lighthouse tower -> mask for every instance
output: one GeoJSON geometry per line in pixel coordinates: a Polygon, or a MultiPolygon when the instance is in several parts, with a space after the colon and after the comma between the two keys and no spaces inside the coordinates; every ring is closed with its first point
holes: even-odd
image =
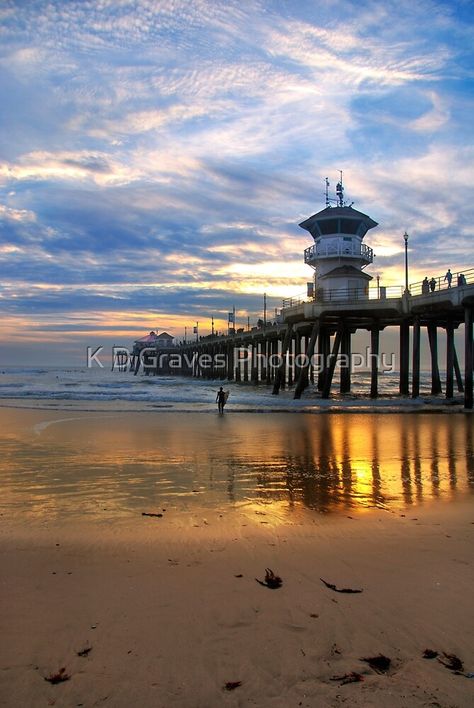
{"type": "Polygon", "coordinates": [[[365,214],[354,209],[344,201],[344,191],[341,172],[340,180],[336,187],[336,199],[329,199],[329,182],[326,177],[326,208],[300,223],[299,226],[310,232],[314,239],[314,244],[304,251],[304,261],[315,269],[315,299],[347,301],[368,299],[368,284],[373,277],[364,272],[364,268],[372,263],[374,256],[372,248],[362,242],[368,230],[378,225],[377,223],[365,214]]]}

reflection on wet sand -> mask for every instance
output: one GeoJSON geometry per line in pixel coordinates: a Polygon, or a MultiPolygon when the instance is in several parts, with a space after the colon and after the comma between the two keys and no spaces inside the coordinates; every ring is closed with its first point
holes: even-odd
{"type": "Polygon", "coordinates": [[[41,426],[41,411],[29,414],[36,427],[24,425],[25,412],[16,412],[20,419],[3,426],[1,466],[4,508],[13,516],[18,511],[32,518],[103,517],[105,512],[121,516],[161,504],[184,510],[260,505],[283,514],[301,508],[324,512],[414,505],[435,499],[452,500],[468,493],[474,488],[473,417],[461,415],[397,414],[384,415],[228,414],[224,416],[170,413],[105,416],[91,419],[83,415],[41,426]]]}
{"type": "MultiPolygon", "coordinates": [[[[474,465],[472,459],[472,421],[470,417],[406,415],[376,417],[368,416],[325,416],[315,420],[308,417],[299,431],[291,430],[291,437],[279,441],[283,450],[271,460],[255,460],[253,466],[256,473],[256,493],[263,500],[286,497],[291,505],[301,501],[307,507],[320,511],[327,511],[357,507],[390,507],[394,502],[408,506],[441,497],[448,499],[472,489],[474,465]],[[281,478],[275,466],[275,457],[285,471],[285,485],[275,488],[281,478]]],[[[240,465],[238,458],[233,465],[240,465]]]]}

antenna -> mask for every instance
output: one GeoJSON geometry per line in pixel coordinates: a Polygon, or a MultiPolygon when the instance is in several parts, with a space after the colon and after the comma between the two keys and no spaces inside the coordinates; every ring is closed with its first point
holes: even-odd
{"type": "Polygon", "coordinates": [[[329,197],[329,189],[330,183],[327,177],[325,179],[325,198],[326,208],[330,208],[332,203],[335,203],[337,207],[341,207],[352,206],[355,202],[348,203],[344,201],[343,171],[339,169],[340,177],[339,181],[336,186],[336,198],[329,197]]]}
{"type": "Polygon", "coordinates": [[[336,194],[339,208],[344,206],[344,197],[343,178],[343,174],[342,170],[339,170],[340,174],[340,180],[337,185],[336,188],[336,194]]]}

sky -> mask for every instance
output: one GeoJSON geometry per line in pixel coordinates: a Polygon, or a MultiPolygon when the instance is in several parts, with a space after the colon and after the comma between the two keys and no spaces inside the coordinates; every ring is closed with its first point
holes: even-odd
{"type": "Polygon", "coordinates": [[[343,169],[346,197],[380,224],[364,239],[377,255],[368,272],[387,286],[404,284],[404,230],[409,232],[410,282],[474,266],[471,241],[473,232],[474,6],[471,0],[454,2],[414,1],[237,0],[2,0],[0,10],[0,364],[82,362],[86,346],[126,345],[153,329],[181,336],[199,320],[200,333],[227,327],[227,314],[235,305],[239,327],[262,316],[264,292],[271,312],[285,297],[303,295],[313,270],[304,264],[303,251],[313,240],[297,224],[324,207],[324,178],[329,177],[333,189],[343,169]]]}

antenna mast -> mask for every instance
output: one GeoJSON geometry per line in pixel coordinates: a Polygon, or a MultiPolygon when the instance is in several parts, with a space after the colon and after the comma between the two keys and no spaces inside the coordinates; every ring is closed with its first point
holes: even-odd
{"type": "Polygon", "coordinates": [[[330,183],[327,177],[325,179],[325,198],[326,208],[330,208],[332,203],[335,203],[337,207],[352,206],[354,202],[347,204],[344,200],[343,172],[343,171],[339,169],[340,178],[336,186],[336,198],[329,197],[329,189],[330,183]]]}
{"type": "Polygon", "coordinates": [[[344,205],[344,198],[343,177],[343,171],[339,169],[340,175],[340,180],[336,187],[336,194],[338,202],[338,206],[341,207],[345,206],[344,205]]]}

